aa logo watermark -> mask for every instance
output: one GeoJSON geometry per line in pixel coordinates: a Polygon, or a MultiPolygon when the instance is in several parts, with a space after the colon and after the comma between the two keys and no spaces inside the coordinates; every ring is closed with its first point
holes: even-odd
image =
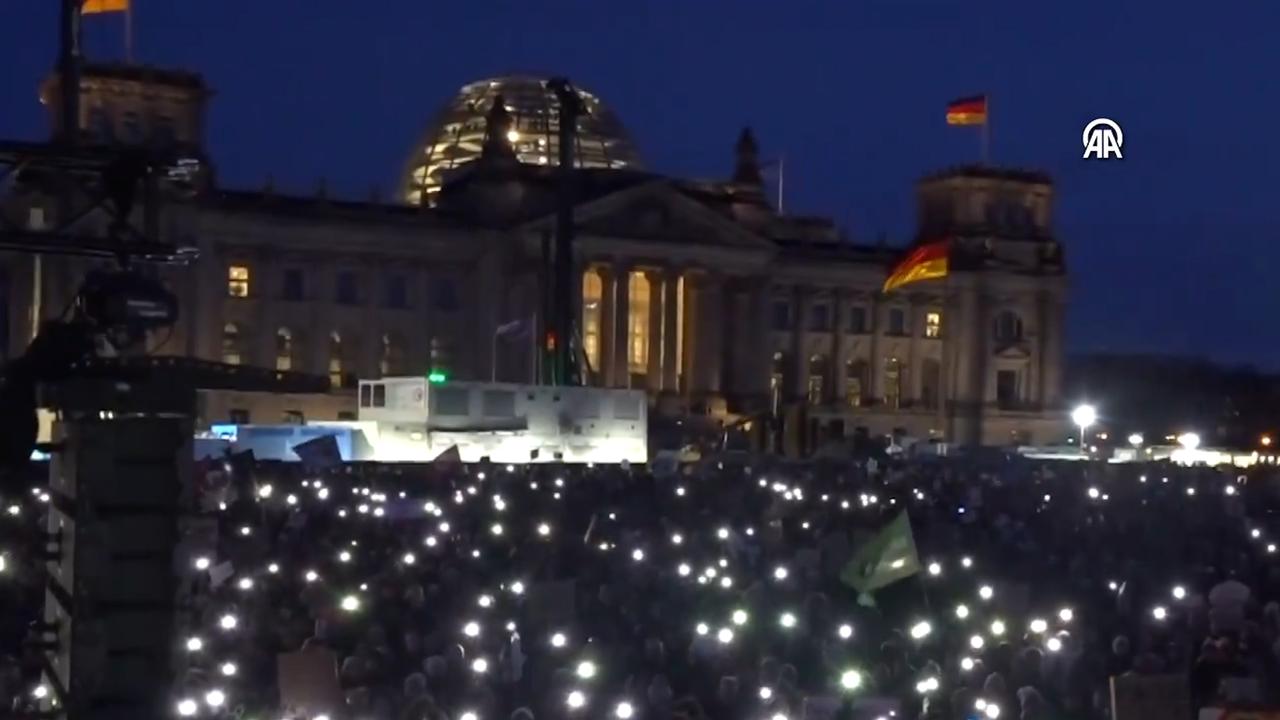
{"type": "Polygon", "coordinates": [[[1123,132],[1117,123],[1107,118],[1097,118],[1087,124],[1084,129],[1082,136],[1082,142],[1084,146],[1083,158],[1107,159],[1111,158],[1122,159],[1123,132]]]}

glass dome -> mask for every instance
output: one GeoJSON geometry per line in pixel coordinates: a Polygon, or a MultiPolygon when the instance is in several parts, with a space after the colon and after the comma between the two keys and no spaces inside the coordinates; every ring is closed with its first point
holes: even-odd
{"type": "MultiPolygon", "coordinates": [[[[469,83],[443,108],[411,155],[401,190],[401,198],[411,205],[433,204],[447,173],[480,157],[486,130],[486,117],[496,96],[501,95],[514,124],[509,138],[520,162],[537,165],[558,165],[559,104],[553,91],[547,88],[548,77],[510,76],[469,83]]],[[[583,111],[579,118],[575,158],[577,166],[597,168],[640,168],[641,164],[634,147],[620,121],[595,95],[575,87],[582,101],[583,111]]]]}

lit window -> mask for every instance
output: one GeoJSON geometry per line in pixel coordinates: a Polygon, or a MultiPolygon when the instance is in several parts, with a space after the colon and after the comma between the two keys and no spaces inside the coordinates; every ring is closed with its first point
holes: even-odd
{"type": "Polygon", "coordinates": [[[850,407],[861,407],[863,403],[867,374],[867,362],[861,359],[848,361],[846,379],[846,401],[850,407]]]}
{"type": "Polygon", "coordinates": [[[937,311],[931,311],[926,313],[925,322],[925,338],[937,338],[941,337],[941,313],[937,311]]]}
{"type": "Polygon", "coordinates": [[[235,323],[228,323],[223,326],[223,363],[230,365],[239,365],[243,359],[241,355],[241,332],[239,332],[239,326],[235,323]]]}
{"type": "Polygon", "coordinates": [[[815,355],[810,358],[809,365],[809,372],[807,380],[806,395],[808,404],[816,406],[822,404],[824,399],[823,392],[825,369],[825,359],[819,355],[815,355]]]}
{"type": "Polygon", "coordinates": [[[381,376],[392,376],[403,372],[403,350],[402,345],[394,335],[388,333],[382,336],[382,355],[380,363],[381,376]]]}
{"type": "Polygon", "coordinates": [[[629,373],[642,375],[647,373],[650,337],[649,327],[650,315],[651,291],[649,280],[643,272],[633,271],[630,278],[628,322],[629,326],[629,373]]]}
{"type": "Polygon", "coordinates": [[[582,291],[582,312],[583,344],[589,367],[594,372],[601,371],[601,332],[603,285],[602,278],[597,270],[591,269],[584,272],[582,291]]]}
{"type": "Polygon", "coordinates": [[[890,409],[900,409],[902,397],[902,369],[900,361],[896,358],[889,358],[885,365],[884,372],[884,402],[890,409]]]}
{"type": "Polygon", "coordinates": [[[249,296],[250,288],[250,271],[248,267],[243,265],[232,265],[228,267],[228,295],[232,297],[238,297],[243,298],[249,296]]]}
{"type": "Polygon", "coordinates": [[[278,329],[276,337],[276,369],[279,371],[289,371],[293,369],[293,361],[294,345],[293,332],[288,328],[282,327],[278,329]]]}
{"type": "Polygon", "coordinates": [[[340,388],[343,384],[343,358],[342,356],[343,350],[341,334],[335,331],[331,333],[330,342],[328,368],[328,374],[332,388],[340,388]]]}

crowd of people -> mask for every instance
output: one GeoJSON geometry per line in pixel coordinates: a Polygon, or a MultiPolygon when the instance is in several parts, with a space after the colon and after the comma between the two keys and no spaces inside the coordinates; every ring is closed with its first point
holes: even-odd
{"type": "MultiPolygon", "coordinates": [[[[205,474],[203,508],[177,552],[184,579],[184,615],[174,717],[480,720],[554,718],[740,719],[1019,718],[1034,720],[1105,718],[1111,714],[1111,679],[1169,679],[1187,694],[1187,707],[1280,701],[1280,531],[1273,522],[1280,500],[1274,480],[1229,469],[939,458],[930,460],[707,461],[662,478],[636,466],[346,465],[321,472],[287,464],[230,464],[205,474]],[[894,582],[864,592],[848,580],[884,561],[897,570],[894,582]],[[905,514],[910,534],[885,534],[905,514]],[[891,544],[902,557],[876,555],[891,544]]],[[[2,498],[7,586],[0,589],[4,658],[0,690],[16,710],[31,708],[45,692],[30,650],[18,651],[39,611],[38,556],[22,557],[18,527],[35,527],[46,495],[38,486],[27,495],[2,498]]]]}

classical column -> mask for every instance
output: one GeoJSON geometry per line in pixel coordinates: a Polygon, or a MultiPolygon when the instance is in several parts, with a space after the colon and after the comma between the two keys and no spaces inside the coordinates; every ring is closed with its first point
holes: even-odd
{"type": "Polygon", "coordinates": [[[832,293],[831,307],[832,329],[832,349],[828,364],[826,396],[834,405],[839,406],[844,396],[844,390],[847,382],[844,358],[844,348],[845,330],[848,324],[849,298],[844,290],[837,288],[832,293]]]}
{"type": "Polygon", "coordinates": [[[694,320],[694,333],[688,338],[694,344],[691,383],[694,394],[714,394],[720,392],[723,373],[724,348],[723,343],[723,304],[722,300],[723,284],[721,277],[706,272],[687,276],[686,292],[692,289],[694,320]]]}
{"type": "Polygon", "coordinates": [[[678,284],[680,280],[680,270],[669,267],[664,273],[662,295],[663,307],[662,336],[662,391],[675,394],[679,391],[678,380],[680,369],[679,365],[680,359],[677,353],[678,338],[680,317],[678,312],[678,284]]]}
{"type": "Polygon", "coordinates": [[[613,380],[611,386],[621,388],[629,388],[631,384],[629,367],[630,349],[630,287],[631,275],[630,268],[624,266],[617,269],[617,275],[614,285],[614,313],[613,324],[614,332],[611,340],[613,345],[612,362],[613,380]]]}
{"type": "Polygon", "coordinates": [[[881,317],[884,307],[881,293],[873,289],[870,293],[869,322],[868,331],[870,335],[869,354],[869,360],[867,369],[866,386],[863,390],[865,396],[874,404],[880,404],[884,398],[882,376],[884,360],[881,356],[881,338],[885,325],[881,317]]]}
{"type": "Polygon", "coordinates": [[[808,368],[808,359],[804,350],[804,338],[811,305],[811,292],[808,288],[798,285],[794,289],[792,305],[792,339],[791,358],[792,381],[789,394],[784,388],[784,396],[791,398],[803,398],[806,393],[808,368]]]}
{"type": "Polygon", "coordinates": [[[614,268],[610,265],[596,267],[601,279],[601,294],[599,312],[599,328],[597,344],[598,348],[597,368],[600,386],[611,387],[616,385],[614,356],[616,345],[614,338],[616,303],[615,292],[616,284],[614,268]]]}
{"type": "Polygon", "coordinates": [[[646,386],[649,391],[659,391],[662,387],[662,344],[661,340],[662,322],[662,274],[656,270],[646,270],[645,274],[649,288],[649,315],[647,327],[648,349],[646,380],[646,386]]]}
{"type": "Polygon", "coordinates": [[[1041,401],[1046,408],[1056,408],[1062,401],[1063,339],[1065,329],[1064,306],[1060,298],[1055,292],[1048,292],[1045,299],[1047,321],[1041,332],[1043,336],[1043,366],[1041,396],[1041,401]]]}
{"type": "Polygon", "coordinates": [[[918,296],[912,294],[908,299],[908,328],[909,336],[907,361],[904,368],[906,375],[904,384],[905,403],[913,405],[921,399],[921,361],[919,349],[920,339],[925,329],[925,313],[927,308],[919,302],[918,296]]]}

